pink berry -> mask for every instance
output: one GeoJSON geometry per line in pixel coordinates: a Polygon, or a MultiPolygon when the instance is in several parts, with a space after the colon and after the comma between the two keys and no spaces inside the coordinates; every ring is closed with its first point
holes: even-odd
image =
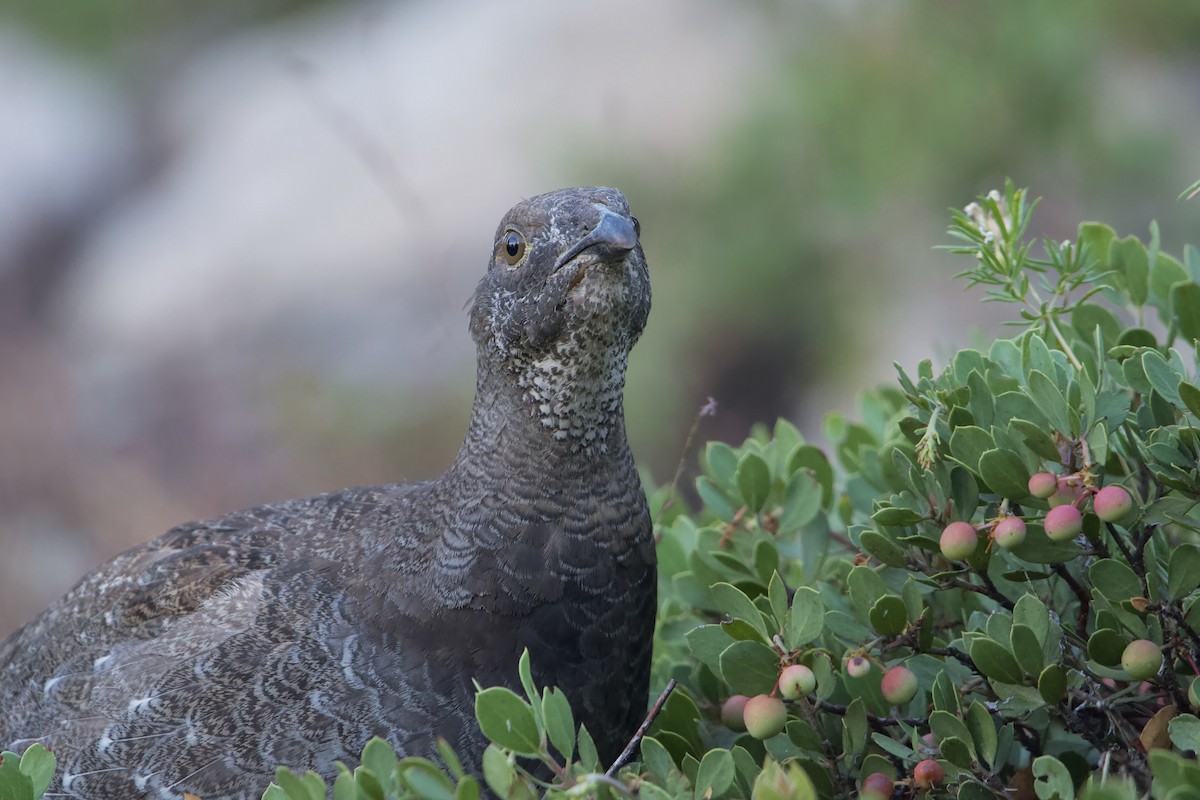
{"type": "Polygon", "coordinates": [[[886,800],[891,797],[895,783],[891,777],[883,773],[876,772],[867,776],[862,780],[859,798],[873,800],[886,800]]]}
{"type": "Polygon", "coordinates": [[[1158,674],[1163,662],[1162,652],[1158,645],[1149,640],[1139,639],[1131,642],[1124,650],[1121,659],[1122,668],[1132,677],[1136,680],[1143,680],[1151,678],[1158,674]]]}
{"type": "Polygon", "coordinates": [[[1078,483],[1078,478],[1058,478],[1055,492],[1046,500],[1051,508],[1063,505],[1074,504],[1085,494],[1084,490],[1078,483]]]}
{"type": "Polygon", "coordinates": [[[846,671],[849,676],[859,678],[864,677],[871,672],[871,662],[866,658],[862,656],[854,656],[846,660],[846,671]]]}
{"type": "Polygon", "coordinates": [[[1093,500],[1094,511],[1099,518],[1107,522],[1118,522],[1127,516],[1133,509],[1133,501],[1128,491],[1119,485],[1111,485],[1100,489],[1093,500]]]}
{"type": "Polygon", "coordinates": [[[780,693],[785,699],[794,700],[804,697],[811,693],[816,687],[817,680],[815,675],[810,668],[804,665],[791,665],[783,670],[779,678],[779,687],[780,693]]]}
{"type": "Polygon", "coordinates": [[[1026,536],[1026,524],[1022,518],[1015,516],[1007,516],[997,522],[993,530],[993,538],[998,545],[1007,549],[1014,547],[1022,543],[1026,536]]]}
{"type": "Polygon", "coordinates": [[[918,682],[914,672],[903,666],[894,666],[885,673],[881,681],[881,690],[885,699],[892,705],[905,705],[915,697],[918,689],[918,682]]]}
{"type": "Polygon", "coordinates": [[[772,737],[782,732],[785,726],[787,717],[786,708],[780,699],[767,695],[757,695],[749,700],[746,704],[744,714],[744,720],[747,732],[756,739],[764,740],[772,737]]]}
{"type": "Polygon", "coordinates": [[[1042,499],[1046,499],[1053,495],[1057,490],[1057,479],[1055,475],[1047,472],[1039,472],[1031,476],[1028,482],[1028,490],[1032,496],[1042,499]]]}
{"type": "Polygon", "coordinates": [[[931,788],[942,782],[945,777],[944,770],[937,761],[930,759],[921,760],[913,769],[913,781],[918,788],[925,789],[931,788]]]}
{"type": "Polygon", "coordinates": [[[942,532],[939,543],[941,552],[944,557],[950,560],[963,560],[969,557],[975,550],[978,543],[978,536],[974,527],[969,522],[957,521],[949,524],[942,532]]]}
{"type": "Polygon", "coordinates": [[[1059,542],[1071,541],[1082,531],[1082,516],[1079,510],[1073,505],[1061,505],[1050,509],[1045,518],[1044,523],[1045,532],[1050,539],[1059,542]]]}
{"type": "Polygon", "coordinates": [[[744,720],[744,710],[750,698],[744,695],[736,694],[728,698],[722,706],[721,711],[721,720],[723,725],[733,731],[742,732],[746,731],[746,726],[744,720]]]}

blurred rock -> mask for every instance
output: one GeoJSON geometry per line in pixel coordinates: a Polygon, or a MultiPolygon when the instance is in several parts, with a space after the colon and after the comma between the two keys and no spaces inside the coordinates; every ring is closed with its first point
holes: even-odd
{"type": "MultiPolygon", "coordinates": [[[[485,267],[496,220],[519,197],[570,184],[612,182],[605,170],[578,166],[608,163],[682,169],[702,155],[745,102],[762,58],[754,18],[727,2],[565,4],[542,0],[489,4],[428,1],[342,5],[238,34],[139,85],[136,131],[125,106],[112,100],[74,103],[78,116],[98,105],[98,119],[50,117],[44,157],[98,187],[122,158],[110,151],[139,146],[140,171],[64,233],[77,243],[60,259],[67,282],[52,306],[54,328],[36,348],[22,348],[23,376],[51,370],[53,392],[25,387],[12,403],[53,431],[54,451],[22,450],[24,478],[0,517],[0,540],[20,544],[26,576],[0,575],[0,636],[66,590],[83,568],[187,519],[350,484],[427,477],[443,469],[463,434],[473,377],[473,356],[464,306],[485,267]],[[88,536],[67,559],[55,557],[72,534],[88,536]]],[[[47,187],[43,207],[97,195],[47,187]]],[[[0,200],[23,208],[31,202],[4,188],[0,200]]],[[[0,67],[0,82],[20,73],[0,67]]],[[[0,238],[0,253],[20,252],[0,238]]],[[[1,231],[27,228],[19,219],[1,231]]]]}

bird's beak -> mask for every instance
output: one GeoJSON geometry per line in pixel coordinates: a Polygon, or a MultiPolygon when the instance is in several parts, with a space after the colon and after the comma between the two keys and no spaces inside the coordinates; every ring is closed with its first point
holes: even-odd
{"type": "Polygon", "coordinates": [[[586,250],[593,249],[601,259],[613,259],[622,258],[638,244],[637,234],[631,221],[621,215],[605,209],[601,209],[601,218],[597,226],[582,238],[556,261],[555,266],[556,271],[586,250]]]}

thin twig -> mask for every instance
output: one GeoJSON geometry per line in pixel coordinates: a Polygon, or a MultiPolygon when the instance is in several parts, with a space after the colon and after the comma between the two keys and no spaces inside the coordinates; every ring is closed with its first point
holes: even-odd
{"type": "Polygon", "coordinates": [[[1077,629],[1082,636],[1087,631],[1087,623],[1090,607],[1090,594],[1060,562],[1051,566],[1052,571],[1063,579],[1075,594],[1080,603],[1080,607],[1077,619],[1077,629]]]}
{"type": "Polygon", "coordinates": [[[718,405],[715,399],[709,397],[704,405],[700,408],[686,437],[675,473],[669,487],[666,499],[659,511],[658,517],[655,521],[655,526],[661,522],[663,512],[672,505],[675,499],[679,481],[680,481],[687,461],[687,456],[698,430],[701,420],[707,416],[716,416],[718,405]]]}
{"type": "Polygon", "coordinates": [[[637,749],[649,728],[659,713],[671,693],[677,687],[677,682],[673,677],[668,682],[651,708],[643,722],[639,727],[622,752],[604,774],[608,777],[614,777],[616,772],[630,760],[637,749]]]}

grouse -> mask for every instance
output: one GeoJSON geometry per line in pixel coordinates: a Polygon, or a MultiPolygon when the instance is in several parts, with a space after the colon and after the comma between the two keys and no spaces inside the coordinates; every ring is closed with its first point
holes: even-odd
{"type": "Polygon", "coordinates": [[[87,798],[257,798],[279,764],[334,776],[338,759],[353,763],[370,736],[385,737],[399,753],[434,756],[439,735],[476,765],[486,744],[474,721],[474,681],[518,687],[518,655],[528,647],[539,683],[562,687],[606,762],[615,757],[645,712],[656,599],[655,556],[651,522],[626,436],[622,398],[627,359],[647,320],[651,294],[639,228],[622,193],[610,188],[576,188],[539,195],[515,205],[499,224],[488,268],[470,303],[470,330],[477,347],[477,387],[467,435],[455,461],[441,477],[427,482],[354,488],[181,525],[97,569],[45,612],[0,644],[0,746],[20,752],[39,741],[58,756],[59,773],[48,795],[87,798]]]}

